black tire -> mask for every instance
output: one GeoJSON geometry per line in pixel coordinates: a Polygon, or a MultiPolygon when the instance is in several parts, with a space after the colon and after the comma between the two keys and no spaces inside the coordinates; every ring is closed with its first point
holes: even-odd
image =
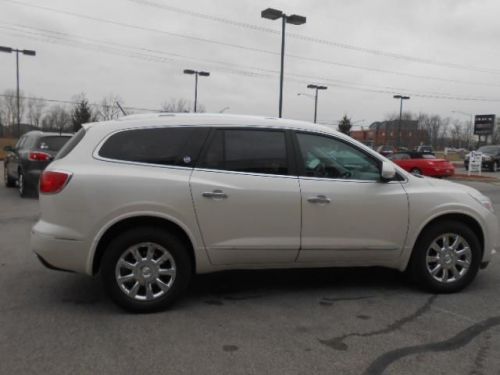
{"type": "Polygon", "coordinates": [[[434,224],[426,229],[420,236],[415,244],[409,266],[409,270],[412,277],[420,286],[429,291],[436,293],[452,293],[460,291],[473,281],[480,267],[482,253],[480,242],[474,232],[466,225],[457,221],[443,221],[434,224]],[[471,252],[471,258],[469,267],[465,274],[457,280],[445,283],[437,280],[432,276],[427,266],[427,251],[435,240],[440,236],[447,233],[451,233],[459,235],[466,241],[470,248],[471,252]]]}
{"type": "Polygon", "coordinates": [[[15,179],[11,178],[8,174],[8,170],[7,165],[4,165],[4,182],[5,186],[9,188],[14,187],[15,187],[15,179]]]}
{"type": "Polygon", "coordinates": [[[17,183],[18,187],[18,190],[20,197],[24,198],[28,196],[28,189],[24,175],[22,171],[19,171],[18,175],[18,179],[17,183]]]}
{"type": "Polygon", "coordinates": [[[495,161],[491,164],[490,171],[493,172],[497,172],[498,170],[498,163],[499,162],[495,161]]]}
{"type": "Polygon", "coordinates": [[[417,168],[414,168],[410,170],[410,173],[416,175],[422,175],[422,171],[421,170],[417,168]]]}
{"type": "MultiPolygon", "coordinates": [[[[176,236],[161,229],[150,227],[140,227],[121,234],[113,240],[105,251],[101,264],[101,276],[104,287],[111,298],[117,305],[128,311],[138,313],[148,313],[163,310],[168,307],[184,293],[188,286],[193,272],[187,246],[185,243],[176,236]],[[159,245],[168,251],[175,263],[175,277],[172,284],[168,290],[161,296],[149,301],[145,300],[140,301],[129,296],[121,289],[115,276],[115,269],[120,258],[132,246],[146,242],[159,245]]],[[[136,283],[135,278],[131,283],[136,283]]],[[[140,288],[146,288],[141,284],[140,288]]]]}

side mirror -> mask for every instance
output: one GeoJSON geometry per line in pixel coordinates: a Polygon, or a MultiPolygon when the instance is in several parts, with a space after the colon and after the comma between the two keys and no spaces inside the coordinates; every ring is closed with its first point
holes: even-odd
{"type": "Polygon", "coordinates": [[[381,173],[381,177],[383,181],[389,181],[393,179],[396,175],[396,170],[392,162],[383,161],[382,166],[381,173]]]}
{"type": "Polygon", "coordinates": [[[14,150],[15,149],[11,146],[9,145],[5,145],[7,146],[4,146],[3,150],[7,152],[13,152],[14,150]]]}

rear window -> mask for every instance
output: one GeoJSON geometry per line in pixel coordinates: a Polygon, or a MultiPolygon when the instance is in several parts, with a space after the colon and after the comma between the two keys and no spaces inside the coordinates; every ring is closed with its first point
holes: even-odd
{"type": "Polygon", "coordinates": [[[119,132],[109,137],[99,151],[99,156],[110,159],[153,164],[181,166],[193,166],[199,155],[202,146],[209,132],[209,128],[183,127],[169,127],[166,128],[137,129],[119,132]]]}
{"type": "Polygon", "coordinates": [[[46,136],[41,138],[37,141],[36,148],[43,150],[52,151],[58,152],[68,141],[71,137],[69,136],[46,136]]]}
{"type": "Polygon", "coordinates": [[[257,130],[253,129],[237,130],[224,130],[218,129],[207,151],[204,159],[200,165],[203,168],[218,169],[241,172],[254,173],[288,175],[288,163],[286,147],[285,134],[283,131],[271,130],[257,130]]]}
{"type": "Polygon", "coordinates": [[[55,158],[55,160],[60,159],[68,155],[76,146],[83,138],[85,134],[85,129],[81,128],[78,132],[71,137],[58,152],[55,158]]]}

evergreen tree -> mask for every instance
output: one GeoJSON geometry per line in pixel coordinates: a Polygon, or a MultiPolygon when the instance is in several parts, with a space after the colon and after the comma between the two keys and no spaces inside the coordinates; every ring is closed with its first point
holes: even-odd
{"type": "Polygon", "coordinates": [[[352,126],[350,118],[347,117],[347,115],[344,115],[338,125],[338,130],[343,133],[349,135],[350,135],[350,130],[352,126]]]}
{"type": "Polygon", "coordinates": [[[72,111],[72,116],[73,131],[76,132],[82,127],[82,124],[94,121],[95,117],[91,109],[87,100],[88,99],[82,98],[74,107],[72,111]]]}

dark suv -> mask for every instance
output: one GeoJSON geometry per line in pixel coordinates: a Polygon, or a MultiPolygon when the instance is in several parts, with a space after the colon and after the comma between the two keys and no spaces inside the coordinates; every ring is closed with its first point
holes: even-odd
{"type": "MultiPolygon", "coordinates": [[[[479,148],[477,151],[483,153],[482,162],[482,169],[491,171],[496,172],[500,170],[500,145],[487,145],[479,148]]],[[[465,155],[464,166],[467,171],[468,170],[469,164],[470,154],[465,155]]]]}
{"type": "Polygon", "coordinates": [[[25,197],[30,192],[35,191],[38,185],[40,174],[51,161],[64,144],[71,138],[71,134],[67,134],[51,133],[39,131],[30,131],[21,137],[14,148],[7,146],[3,149],[8,153],[4,162],[4,179],[6,187],[13,187],[17,185],[21,197],[25,197]]]}

